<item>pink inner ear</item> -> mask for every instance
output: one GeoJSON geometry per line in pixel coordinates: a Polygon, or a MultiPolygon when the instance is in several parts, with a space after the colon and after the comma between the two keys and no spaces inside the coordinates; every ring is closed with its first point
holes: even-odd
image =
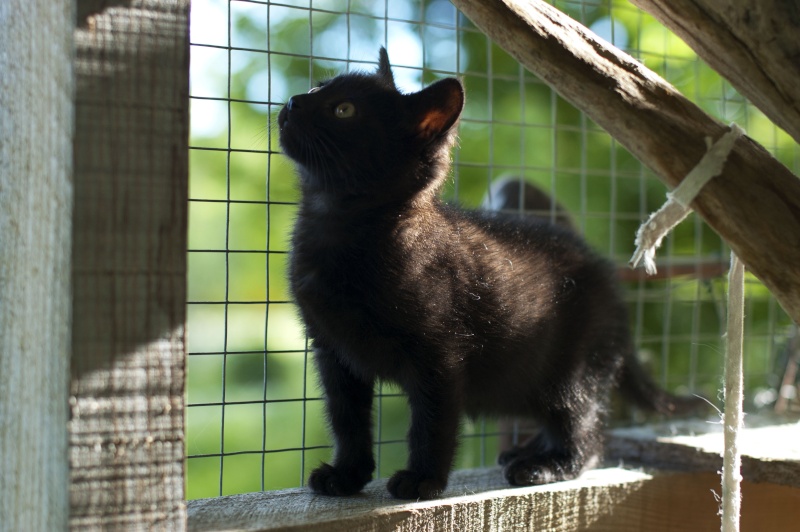
{"type": "Polygon", "coordinates": [[[419,123],[418,126],[419,133],[426,136],[433,136],[440,133],[450,119],[449,115],[437,109],[429,110],[419,123]]]}

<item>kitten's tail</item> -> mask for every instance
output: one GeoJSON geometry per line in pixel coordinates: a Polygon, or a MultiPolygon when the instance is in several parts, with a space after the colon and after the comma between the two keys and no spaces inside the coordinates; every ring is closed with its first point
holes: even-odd
{"type": "Polygon", "coordinates": [[[626,357],[620,376],[620,390],[625,398],[636,405],[643,408],[667,415],[677,415],[689,413],[707,407],[710,403],[703,397],[694,395],[690,396],[679,396],[671,393],[658,386],[633,355],[631,354],[626,357]]]}

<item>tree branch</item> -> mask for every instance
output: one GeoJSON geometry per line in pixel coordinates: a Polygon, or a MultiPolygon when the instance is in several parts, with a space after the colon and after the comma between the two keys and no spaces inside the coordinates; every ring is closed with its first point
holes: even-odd
{"type": "Polygon", "coordinates": [[[635,4],[652,15],[660,22],[680,37],[704,60],[730,82],[743,95],[760,109],[775,123],[800,143],[800,41],[797,37],[800,32],[800,5],[794,0],[765,0],[746,2],[711,0],[630,0],[635,4]]]}
{"type": "MultiPolygon", "coordinates": [[[[706,138],[718,139],[728,128],[701,110],[665,81],[631,57],[600,39],[589,30],[553,7],[538,0],[453,0],[454,4],[495,42],[606,130],[640,160],[654,170],[664,183],[674,189],[706,152],[706,138]]],[[[800,243],[800,180],[751,138],[743,137],[736,142],[721,175],[714,178],[700,191],[692,206],[729,244],[746,265],[775,295],[778,301],[796,322],[800,322],[800,243]]]]}

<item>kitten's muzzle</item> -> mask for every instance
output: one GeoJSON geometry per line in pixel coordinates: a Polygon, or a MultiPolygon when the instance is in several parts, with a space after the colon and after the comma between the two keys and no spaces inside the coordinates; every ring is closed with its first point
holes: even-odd
{"type": "Polygon", "coordinates": [[[308,110],[306,105],[301,102],[302,98],[299,94],[290,98],[279,112],[277,120],[280,132],[279,139],[281,146],[286,154],[294,158],[298,147],[298,143],[302,144],[301,140],[304,120],[303,115],[308,110]]]}
{"type": "Polygon", "coordinates": [[[278,117],[278,123],[280,128],[282,129],[289,123],[290,119],[290,113],[294,112],[296,113],[302,107],[300,95],[296,95],[289,98],[289,99],[281,110],[278,117]]]}
{"type": "Polygon", "coordinates": [[[278,115],[278,124],[281,131],[285,126],[288,121],[289,108],[285,105],[280,111],[278,115]]]}

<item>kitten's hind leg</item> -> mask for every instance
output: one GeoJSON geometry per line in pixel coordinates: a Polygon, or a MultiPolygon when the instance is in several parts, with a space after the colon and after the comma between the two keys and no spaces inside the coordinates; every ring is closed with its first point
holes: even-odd
{"type": "Polygon", "coordinates": [[[593,412],[578,415],[567,411],[552,417],[542,428],[541,432],[524,445],[503,453],[500,457],[506,479],[513,485],[537,485],[577,478],[584,470],[596,466],[602,452],[602,425],[598,416],[593,412]]]}
{"type": "Polygon", "coordinates": [[[498,465],[505,466],[509,464],[523,454],[536,454],[537,452],[544,453],[548,446],[546,445],[547,437],[542,434],[543,429],[537,426],[535,434],[526,438],[521,444],[514,445],[499,453],[497,461],[498,465]]]}
{"type": "Polygon", "coordinates": [[[371,480],[375,465],[372,450],[371,412],[373,396],[373,384],[356,377],[347,367],[340,363],[334,351],[318,348],[315,352],[315,358],[325,393],[325,402],[335,442],[335,456],[332,465],[324,463],[312,472],[308,480],[309,487],[317,493],[337,496],[352,495],[358,492],[371,480]]]}
{"type": "Polygon", "coordinates": [[[540,432],[540,424],[529,418],[518,418],[501,418],[498,424],[498,429],[500,433],[499,447],[498,464],[504,465],[512,460],[516,455],[520,449],[540,432]]]}

